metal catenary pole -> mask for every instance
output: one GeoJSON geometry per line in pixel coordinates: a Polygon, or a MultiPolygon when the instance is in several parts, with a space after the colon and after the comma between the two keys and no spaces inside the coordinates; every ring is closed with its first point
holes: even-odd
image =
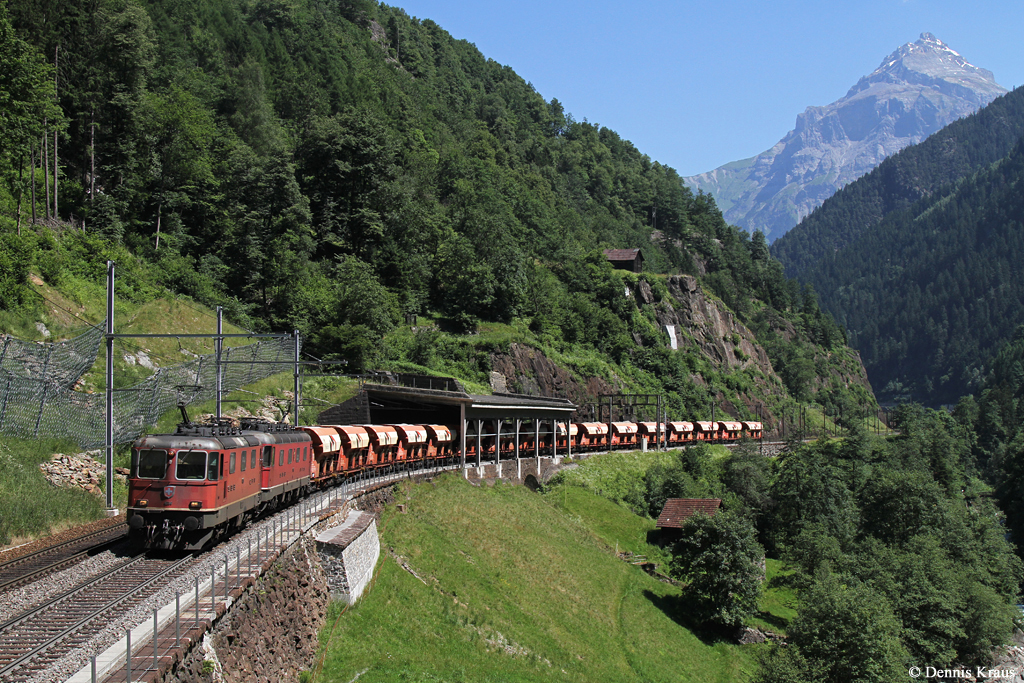
{"type": "Polygon", "coordinates": [[[300,395],[300,335],[299,330],[295,329],[294,333],[294,384],[293,407],[293,426],[297,426],[300,424],[299,417],[300,395]]]}
{"type": "Polygon", "coordinates": [[[108,260],[107,265],[107,317],[106,326],[107,330],[106,345],[106,390],[105,423],[106,507],[109,515],[117,514],[113,506],[113,343],[114,323],[114,290],[115,262],[108,260]]]}
{"type": "Polygon", "coordinates": [[[53,349],[52,344],[48,350],[45,357],[42,374],[42,394],[37,415],[34,433],[34,438],[38,438],[44,409],[46,405],[47,391],[47,372],[49,368],[49,364],[53,349]]]}
{"type": "Polygon", "coordinates": [[[218,305],[216,309],[217,319],[217,337],[215,341],[216,383],[216,414],[218,421],[222,415],[222,400],[223,378],[221,360],[223,344],[223,308],[218,305]]]}

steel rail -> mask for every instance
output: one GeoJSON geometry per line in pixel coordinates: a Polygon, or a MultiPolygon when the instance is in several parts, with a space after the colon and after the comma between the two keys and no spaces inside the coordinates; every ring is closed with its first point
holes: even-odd
{"type": "Polygon", "coordinates": [[[115,525],[86,534],[70,540],[55,544],[0,564],[0,592],[25,584],[44,574],[61,569],[75,563],[95,551],[118,542],[128,536],[122,525],[115,525]],[[47,555],[61,553],[83,543],[89,544],[93,538],[113,535],[112,537],[97,543],[93,543],[80,550],[76,550],[70,555],[55,560],[39,568],[18,574],[18,566],[37,562],[47,555]],[[4,575],[15,574],[10,578],[4,578],[4,575]]]}
{"type": "MultiPolygon", "coordinates": [[[[111,600],[104,600],[101,606],[91,609],[83,616],[67,627],[60,627],[60,631],[46,638],[43,642],[33,645],[28,651],[18,655],[0,668],[0,676],[4,676],[29,660],[45,652],[58,642],[74,634],[84,626],[151,585],[195,559],[189,556],[176,561],[111,600]]],[[[145,554],[140,554],[102,574],[0,625],[0,636],[8,633],[13,627],[21,625],[52,607],[106,580],[115,579],[121,573],[146,559],[145,554]]]]}
{"type": "Polygon", "coordinates": [[[52,605],[83,591],[98,582],[111,577],[117,573],[145,559],[145,554],[141,553],[126,560],[95,577],[91,578],[69,590],[8,620],[0,625],[0,634],[17,624],[31,617],[52,605]]]}

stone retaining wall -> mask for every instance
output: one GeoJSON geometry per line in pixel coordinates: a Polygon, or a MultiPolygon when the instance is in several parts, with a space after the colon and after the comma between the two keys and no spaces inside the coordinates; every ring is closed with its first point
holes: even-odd
{"type": "Polygon", "coordinates": [[[315,665],[319,630],[324,625],[332,586],[317,551],[314,536],[317,530],[358,526],[362,531],[355,535],[343,554],[348,569],[347,588],[354,601],[371,580],[380,549],[374,512],[394,500],[393,485],[387,485],[358,495],[342,504],[336,513],[322,519],[314,531],[292,545],[267,567],[265,572],[236,597],[229,610],[224,611],[199,642],[167,669],[159,679],[159,683],[272,683],[298,680],[299,674],[315,665]]]}
{"type": "Polygon", "coordinates": [[[365,512],[353,512],[342,525],[323,532],[316,538],[316,549],[323,567],[332,599],[352,604],[358,599],[372,578],[375,567],[380,555],[380,547],[375,516],[365,512]]]}
{"type": "Polygon", "coordinates": [[[193,647],[184,658],[162,676],[160,683],[274,683],[297,680],[301,671],[309,669],[315,660],[319,629],[324,625],[329,598],[325,576],[313,548],[313,541],[307,537],[296,543],[283,553],[267,572],[250,585],[204,637],[201,646],[193,647]]]}

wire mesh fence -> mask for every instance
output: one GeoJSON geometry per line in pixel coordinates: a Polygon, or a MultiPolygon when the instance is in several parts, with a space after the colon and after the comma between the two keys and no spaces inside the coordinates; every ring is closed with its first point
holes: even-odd
{"type": "MultiPolygon", "coordinates": [[[[102,447],[105,442],[105,395],[72,391],[72,387],[95,362],[104,333],[101,327],[99,333],[89,332],[73,340],[56,344],[34,344],[6,338],[4,349],[16,352],[4,356],[0,369],[0,433],[29,438],[68,438],[86,449],[102,447]],[[92,343],[91,362],[84,364],[90,354],[86,343],[92,343]]],[[[216,399],[217,367],[216,354],[205,354],[185,363],[157,369],[149,378],[132,386],[115,390],[113,398],[113,420],[114,444],[132,441],[181,400],[180,386],[190,387],[182,402],[186,405],[216,399]]],[[[242,386],[292,368],[295,349],[292,338],[272,338],[244,346],[224,348],[221,355],[222,392],[226,394],[242,386]]]]}
{"type": "Polygon", "coordinates": [[[0,371],[21,379],[28,379],[58,387],[70,388],[92,367],[96,360],[100,344],[104,337],[105,326],[101,324],[90,328],[78,337],[55,343],[42,343],[21,340],[8,335],[0,336],[0,371]]]}

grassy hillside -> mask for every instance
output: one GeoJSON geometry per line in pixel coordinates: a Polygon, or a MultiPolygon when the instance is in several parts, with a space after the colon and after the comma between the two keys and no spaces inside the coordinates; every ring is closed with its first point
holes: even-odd
{"type": "MultiPolygon", "coordinates": [[[[55,453],[71,453],[77,450],[73,443],[52,439],[29,440],[10,437],[0,437],[0,547],[23,543],[39,536],[57,532],[69,527],[102,518],[104,514],[104,500],[80,489],[56,489],[47,482],[38,465],[55,453]]],[[[122,508],[127,498],[127,489],[123,486],[115,483],[115,503],[122,508]]]]}
{"type": "Polygon", "coordinates": [[[385,551],[374,583],[360,603],[344,612],[334,605],[323,633],[326,652],[320,681],[349,681],[362,671],[359,681],[603,681],[745,681],[755,668],[753,648],[736,646],[693,631],[676,588],[656,580],[615,556],[614,543],[635,553],[658,553],[644,539],[651,523],[579,488],[545,496],[521,487],[503,485],[475,487],[456,476],[444,476],[433,483],[401,488],[398,499],[408,510],[403,515],[392,505],[383,514],[380,530],[385,551]],[[398,564],[405,563],[422,581],[398,564]]]}

